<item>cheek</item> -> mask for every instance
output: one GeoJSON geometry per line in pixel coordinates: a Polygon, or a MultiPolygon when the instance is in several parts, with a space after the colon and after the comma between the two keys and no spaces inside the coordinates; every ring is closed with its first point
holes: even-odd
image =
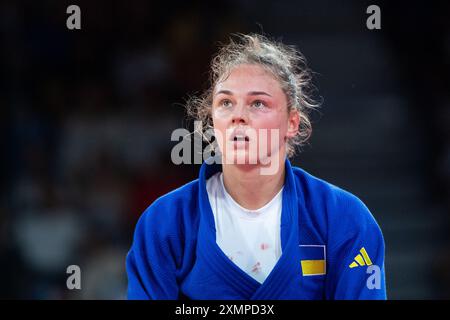
{"type": "Polygon", "coordinates": [[[284,147],[284,144],[287,131],[288,128],[287,117],[277,113],[276,115],[272,114],[272,115],[265,118],[261,118],[253,122],[253,127],[258,131],[258,129],[267,129],[261,134],[265,137],[258,136],[258,147],[264,150],[278,150],[284,147]]]}
{"type": "Polygon", "coordinates": [[[218,118],[213,115],[213,119],[212,117],[213,123],[213,127],[215,138],[218,144],[221,149],[224,144],[225,135],[226,131],[226,123],[223,119],[219,118],[218,118]]]}
{"type": "Polygon", "coordinates": [[[225,126],[227,121],[229,117],[227,115],[225,111],[218,109],[213,109],[211,114],[213,122],[215,127],[217,126],[221,126],[221,127],[225,126]]]}
{"type": "Polygon", "coordinates": [[[225,120],[225,119],[229,119],[231,116],[232,115],[231,110],[227,109],[219,108],[213,108],[212,113],[213,118],[225,120]]]}
{"type": "Polygon", "coordinates": [[[285,135],[286,135],[287,127],[287,117],[283,117],[282,115],[276,114],[277,115],[273,115],[263,118],[259,119],[259,121],[255,121],[253,127],[256,129],[270,129],[270,131],[277,129],[280,137],[282,140],[285,135]]]}
{"type": "Polygon", "coordinates": [[[216,131],[216,129],[219,130],[224,131],[226,127],[226,121],[224,117],[220,117],[217,113],[218,112],[213,112],[212,116],[213,126],[216,131]]]}

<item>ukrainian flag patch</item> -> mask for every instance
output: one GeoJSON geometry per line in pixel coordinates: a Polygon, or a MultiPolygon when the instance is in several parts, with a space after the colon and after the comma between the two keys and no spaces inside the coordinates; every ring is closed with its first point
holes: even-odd
{"type": "Polygon", "coordinates": [[[309,276],[326,275],[326,245],[300,245],[300,252],[301,264],[302,272],[303,276],[309,276]]]}

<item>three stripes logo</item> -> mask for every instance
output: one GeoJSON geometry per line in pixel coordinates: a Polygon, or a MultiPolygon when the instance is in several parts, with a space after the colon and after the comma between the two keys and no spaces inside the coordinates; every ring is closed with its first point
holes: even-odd
{"type": "Polygon", "coordinates": [[[353,268],[361,266],[371,266],[372,264],[372,262],[364,247],[362,247],[359,252],[361,252],[356,256],[355,256],[354,260],[349,266],[349,268],[353,268]]]}
{"type": "Polygon", "coordinates": [[[379,266],[373,263],[364,247],[359,250],[359,253],[354,257],[354,261],[349,264],[349,268],[351,269],[360,267],[367,266],[366,274],[370,274],[366,281],[366,285],[369,290],[377,289],[381,289],[382,274],[379,266]]]}

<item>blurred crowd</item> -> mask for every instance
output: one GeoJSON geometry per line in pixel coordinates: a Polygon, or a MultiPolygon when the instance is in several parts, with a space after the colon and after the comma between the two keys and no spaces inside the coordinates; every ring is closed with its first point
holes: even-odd
{"type": "MultiPolygon", "coordinates": [[[[432,2],[427,5],[420,3],[405,10],[405,6],[399,4],[391,6],[385,22],[390,30],[388,34],[392,47],[397,55],[398,65],[403,75],[401,80],[410,90],[410,95],[412,102],[410,108],[417,118],[421,126],[417,129],[424,136],[426,148],[422,151],[425,173],[425,182],[428,190],[429,202],[442,204],[445,214],[445,229],[450,231],[450,26],[448,22],[448,14],[450,10],[450,4],[446,2],[432,2]],[[403,23],[410,20],[412,23],[403,23]]],[[[442,239],[436,236],[435,243],[440,248],[438,256],[431,264],[430,274],[436,288],[436,297],[450,299],[450,235],[447,231],[446,236],[442,239]]]]}

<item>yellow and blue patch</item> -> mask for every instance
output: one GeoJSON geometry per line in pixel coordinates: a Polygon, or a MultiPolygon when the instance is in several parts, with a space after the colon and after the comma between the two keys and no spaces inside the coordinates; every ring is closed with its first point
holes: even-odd
{"type": "Polygon", "coordinates": [[[309,276],[326,275],[326,245],[300,245],[300,252],[301,264],[302,272],[303,276],[309,276]]]}

